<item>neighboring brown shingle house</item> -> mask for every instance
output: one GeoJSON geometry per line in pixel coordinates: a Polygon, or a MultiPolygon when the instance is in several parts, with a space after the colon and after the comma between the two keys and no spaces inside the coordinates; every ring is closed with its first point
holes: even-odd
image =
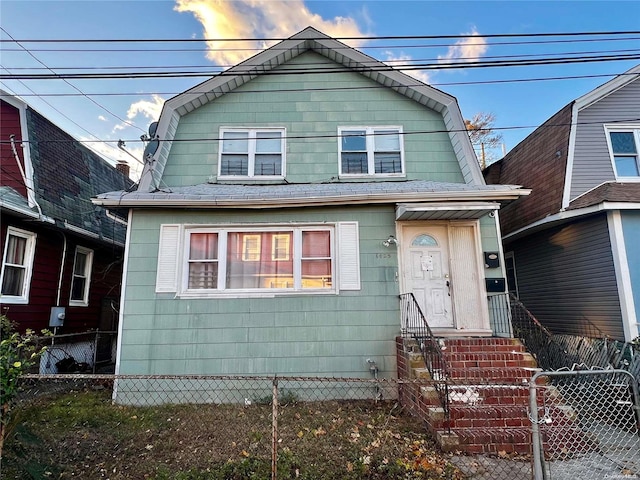
{"type": "Polygon", "coordinates": [[[599,334],[629,340],[637,336],[640,319],[640,250],[637,245],[640,227],[640,65],[565,106],[518,145],[501,160],[483,171],[487,183],[519,184],[532,189],[531,195],[512,203],[499,211],[504,247],[510,275],[510,290],[518,296],[540,321],[556,332],[599,334]]]}

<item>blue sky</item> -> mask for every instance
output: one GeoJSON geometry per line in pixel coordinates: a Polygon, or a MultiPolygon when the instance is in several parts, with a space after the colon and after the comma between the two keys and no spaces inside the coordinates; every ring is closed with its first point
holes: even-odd
{"type": "MultiPolygon", "coordinates": [[[[504,55],[548,55],[574,52],[640,52],[640,34],[629,40],[532,44],[513,44],[516,39],[483,38],[491,34],[606,31],[640,31],[640,2],[634,1],[445,1],[296,1],[268,0],[216,1],[212,0],[140,1],[58,1],[4,0],[0,3],[1,39],[82,39],[284,38],[310,25],[332,36],[474,35],[464,45],[464,39],[423,40],[371,40],[357,43],[358,48],[380,60],[444,62],[446,58],[470,57],[481,60],[504,55]]],[[[90,144],[112,162],[119,159],[132,160],[114,146],[119,138],[126,139],[128,150],[140,158],[143,144],[135,141],[157,116],[163,101],[207,79],[200,78],[89,80],[47,80],[2,80],[2,88],[22,96],[31,106],[80,140],[99,139],[108,142],[90,144]],[[74,94],[67,96],[50,96],[57,93],[74,94]]],[[[421,71],[412,74],[457,97],[465,119],[480,111],[494,113],[497,127],[537,126],[572,100],[607,81],[610,77],[512,83],[457,85],[451,83],[594,75],[613,75],[624,72],[640,61],[638,60],[556,65],[421,71]]],[[[211,67],[233,64],[250,55],[250,51],[237,51],[238,46],[249,48],[265,47],[264,43],[216,44],[214,50],[205,51],[203,43],[111,44],[24,43],[31,55],[13,43],[2,43],[0,73],[48,73],[43,64],[57,72],[105,72],[97,67],[123,67],[119,71],[140,71],[142,67],[158,67],[162,71],[174,66],[211,67]],[[86,49],[111,49],[120,51],[89,53],[86,49]],[[192,51],[160,51],[156,49],[179,49],[192,51]],[[35,67],[42,70],[23,70],[35,67]]],[[[531,131],[528,127],[502,131],[507,151],[531,131]]]]}

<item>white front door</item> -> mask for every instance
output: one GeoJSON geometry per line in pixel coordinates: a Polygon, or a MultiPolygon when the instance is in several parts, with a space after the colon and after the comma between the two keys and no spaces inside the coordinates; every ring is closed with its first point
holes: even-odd
{"type": "Polygon", "coordinates": [[[401,244],[402,251],[403,291],[413,293],[428,322],[429,326],[439,328],[454,328],[454,323],[450,285],[448,237],[447,227],[443,225],[430,227],[422,226],[404,226],[401,244]]]}

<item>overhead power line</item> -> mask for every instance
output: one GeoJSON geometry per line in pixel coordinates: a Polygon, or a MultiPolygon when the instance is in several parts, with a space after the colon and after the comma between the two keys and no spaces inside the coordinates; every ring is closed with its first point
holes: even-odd
{"type": "Polygon", "coordinates": [[[291,68],[275,70],[265,70],[259,66],[240,67],[231,71],[194,72],[190,71],[162,72],[132,72],[98,73],[31,74],[27,73],[4,75],[0,76],[0,79],[9,80],[16,80],[93,79],[117,79],[195,77],[216,76],[229,76],[258,74],[265,75],[297,75],[354,72],[373,72],[396,71],[465,69],[470,68],[488,68],[569,64],[636,60],[640,59],[640,53],[624,55],[596,56],[568,57],[549,59],[501,61],[456,62],[449,62],[436,64],[406,65],[398,65],[390,66],[383,63],[373,62],[354,67],[330,66],[326,68],[291,68]]]}
{"type": "MultiPolygon", "coordinates": [[[[640,30],[633,30],[629,31],[593,31],[571,32],[545,32],[523,33],[503,33],[476,35],[465,34],[445,35],[416,35],[382,36],[352,36],[330,37],[322,36],[305,38],[305,40],[325,40],[329,39],[342,40],[395,40],[418,39],[461,39],[479,36],[486,38],[513,38],[546,37],[560,37],[630,35],[640,34],[640,30]]],[[[23,43],[161,43],[225,42],[266,41],[280,41],[291,40],[291,37],[241,37],[239,38],[185,38],[181,39],[171,38],[151,38],[147,39],[135,38],[124,39],[120,38],[102,39],[23,39],[13,40],[23,43]]],[[[0,42],[7,42],[10,40],[0,39],[0,42]]]]}
{"type": "MultiPolygon", "coordinates": [[[[605,78],[628,75],[637,77],[638,73],[619,73],[542,77],[470,81],[448,82],[431,82],[427,85],[435,87],[456,86],[486,85],[516,83],[527,83],[543,81],[557,81],[582,79],[605,78]]],[[[233,89],[225,94],[254,93],[281,93],[285,94],[299,92],[346,91],[352,91],[382,89],[389,88],[383,85],[360,85],[356,86],[335,86],[319,87],[264,89],[257,90],[245,89],[238,91],[233,89]]],[[[91,96],[132,96],[139,97],[156,95],[158,96],[165,95],[174,96],[184,92],[180,91],[158,91],[150,92],[139,91],[135,92],[104,92],[86,93],[91,96]]],[[[67,97],[80,96],[80,94],[74,93],[14,93],[21,97],[67,97]]],[[[199,91],[195,88],[188,91],[192,94],[200,94],[211,93],[210,89],[199,91]]],[[[407,87],[413,87],[424,86],[423,82],[413,84],[406,84],[407,87]]]]}
{"type": "MultiPolygon", "coordinates": [[[[107,108],[88,96],[77,87],[65,79],[61,78],[64,82],[70,86],[79,93],[101,109],[110,115],[122,122],[143,132],[145,131],[141,129],[134,124],[122,118],[107,108]]],[[[2,26],[0,29],[8,36],[28,54],[35,60],[45,68],[51,72],[54,76],[59,77],[57,73],[49,67],[26,48],[22,46],[20,42],[16,41],[2,26]]]]}

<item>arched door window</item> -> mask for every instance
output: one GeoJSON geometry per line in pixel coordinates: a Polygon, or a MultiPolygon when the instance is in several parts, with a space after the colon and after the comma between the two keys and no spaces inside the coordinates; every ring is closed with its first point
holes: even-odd
{"type": "Polygon", "coordinates": [[[438,244],[436,240],[432,236],[425,234],[421,234],[414,238],[411,244],[413,246],[420,247],[437,246],[438,244]]]}

